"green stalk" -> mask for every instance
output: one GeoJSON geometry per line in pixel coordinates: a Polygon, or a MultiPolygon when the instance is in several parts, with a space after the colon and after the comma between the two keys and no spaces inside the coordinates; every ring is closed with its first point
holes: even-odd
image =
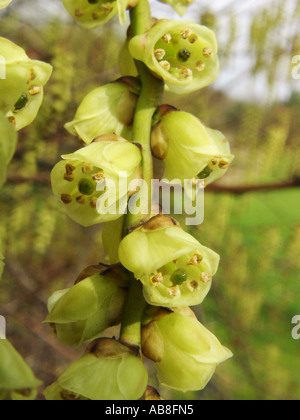
{"type": "MultiPolygon", "coordinates": [[[[164,83],[153,76],[142,62],[136,62],[136,64],[142,84],[142,90],[138,101],[134,119],[132,139],[135,142],[140,144],[142,148],[142,159],[143,179],[149,188],[142,188],[139,193],[140,203],[147,203],[147,208],[141,207],[141,213],[137,215],[128,214],[124,223],[124,237],[128,232],[128,228],[139,225],[144,220],[148,220],[151,213],[152,196],[151,191],[151,184],[153,177],[153,160],[151,151],[150,140],[153,114],[161,103],[164,90],[164,83]]],[[[132,276],[129,292],[122,320],[120,339],[124,342],[137,346],[141,349],[141,320],[146,304],[142,292],[142,284],[132,276]]],[[[143,34],[151,27],[152,23],[151,11],[148,0],[139,0],[138,5],[130,11],[132,36],[143,34]]]]}
{"type": "Polygon", "coordinates": [[[130,287],[123,315],[120,336],[120,340],[123,342],[133,346],[137,346],[141,350],[141,321],[142,317],[146,304],[142,292],[142,286],[141,282],[133,278],[132,278],[130,287]]]}

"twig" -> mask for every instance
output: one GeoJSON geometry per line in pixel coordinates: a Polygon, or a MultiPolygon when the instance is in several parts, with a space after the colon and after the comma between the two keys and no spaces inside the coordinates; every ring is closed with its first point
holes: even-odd
{"type": "Polygon", "coordinates": [[[219,193],[224,193],[243,194],[252,192],[256,192],[270,190],[278,190],[292,188],[300,186],[300,178],[295,177],[293,180],[282,183],[259,184],[255,185],[238,185],[234,186],[210,185],[207,188],[207,190],[219,193]]]}
{"type": "MultiPolygon", "coordinates": [[[[278,190],[292,188],[300,186],[300,178],[296,177],[294,179],[281,183],[258,184],[254,185],[236,185],[232,186],[226,185],[218,185],[216,184],[207,186],[206,190],[221,193],[245,194],[245,193],[270,190],[278,190]]],[[[8,177],[7,182],[15,184],[28,183],[40,184],[50,186],[51,184],[49,177],[45,173],[37,176],[31,177],[25,177],[18,175],[12,175],[8,177]]]]}

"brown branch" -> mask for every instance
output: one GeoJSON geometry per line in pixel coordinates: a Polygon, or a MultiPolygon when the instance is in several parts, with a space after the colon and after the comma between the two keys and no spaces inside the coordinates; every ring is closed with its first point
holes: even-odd
{"type": "Polygon", "coordinates": [[[277,190],[292,188],[300,186],[300,178],[296,177],[290,181],[282,183],[259,184],[255,185],[248,185],[224,186],[215,184],[207,186],[206,190],[220,193],[224,193],[243,194],[247,193],[254,192],[277,190]]]}
{"type": "MultiPolygon", "coordinates": [[[[207,186],[205,190],[221,193],[246,194],[245,193],[264,191],[271,190],[278,190],[290,188],[299,187],[300,185],[300,177],[294,177],[292,180],[281,183],[258,184],[254,185],[233,185],[235,186],[211,184],[207,186]]],[[[37,176],[31,177],[24,177],[20,175],[12,175],[8,177],[7,182],[15,184],[28,183],[41,184],[46,186],[50,186],[51,182],[49,176],[45,174],[42,174],[37,176]]]]}

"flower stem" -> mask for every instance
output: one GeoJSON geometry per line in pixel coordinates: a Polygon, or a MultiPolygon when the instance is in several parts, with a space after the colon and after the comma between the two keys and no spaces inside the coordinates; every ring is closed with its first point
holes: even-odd
{"type": "MultiPolygon", "coordinates": [[[[152,75],[146,66],[142,62],[136,61],[136,64],[142,84],[142,90],[138,101],[133,124],[132,140],[142,146],[142,161],[144,185],[138,194],[140,202],[140,213],[136,215],[128,214],[124,227],[124,234],[126,234],[126,228],[139,225],[143,220],[147,221],[151,215],[152,198],[151,185],[153,177],[153,162],[150,141],[153,115],[157,108],[157,106],[161,104],[164,91],[164,83],[152,75]]],[[[148,0],[139,0],[138,5],[130,12],[131,20],[131,28],[132,36],[143,34],[152,26],[152,21],[151,12],[148,0]]]]}
{"type": "MultiPolygon", "coordinates": [[[[138,193],[140,201],[140,213],[136,215],[128,213],[124,223],[124,237],[128,232],[128,228],[139,225],[141,221],[149,219],[151,212],[152,198],[151,185],[153,177],[153,161],[150,142],[153,115],[156,110],[157,106],[161,104],[164,88],[164,83],[153,76],[142,62],[136,62],[137,67],[142,84],[142,90],[137,105],[134,119],[132,137],[133,142],[139,143],[142,148],[142,164],[144,185],[138,193]]],[[[123,315],[120,336],[120,340],[134,346],[138,346],[141,352],[141,323],[142,317],[146,304],[142,291],[142,284],[132,276],[129,292],[123,315]]],[[[148,0],[139,0],[137,6],[130,11],[132,36],[138,35],[147,32],[152,24],[151,12],[148,0]]]]}

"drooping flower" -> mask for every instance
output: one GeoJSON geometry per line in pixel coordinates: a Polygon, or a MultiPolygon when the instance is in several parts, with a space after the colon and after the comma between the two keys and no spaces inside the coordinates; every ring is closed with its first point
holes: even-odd
{"type": "Polygon", "coordinates": [[[107,255],[107,258],[110,264],[115,264],[119,262],[118,249],[122,239],[123,233],[123,227],[124,219],[120,217],[118,220],[106,223],[105,224],[102,231],[102,241],[103,247],[107,255]]]}
{"type": "Polygon", "coordinates": [[[138,76],[138,71],[136,66],[135,61],[129,52],[129,46],[130,36],[131,34],[129,29],[128,34],[126,39],[121,49],[119,56],[119,65],[120,71],[123,76],[127,76],[136,77],[138,76]]]}
{"type": "Polygon", "coordinates": [[[106,134],[115,134],[130,139],[130,130],[133,120],[136,105],[140,88],[138,81],[132,77],[125,77],[112,83],[107,84],[92,91],[83,99],[77,111],[73,121],[66,124],[65,127],[71,134],[79,136],[85,143],[89,144],[97,137],[106,134]]]}
{"type": "Polygon", "coordinates": [[[0,243],[0,281],[4,270],[5,265],[4,261],[4,257],[2,253],[1,244],[2,246],[1,240],[0,243]]]}
{"type": "Polygon", "coordinates": [[[62,203],[69,217],[83,226],[90,226],[120,218],[126,209],[128,197],[131,193],[128,189],[131,180],[140,176],[141,153],[136,145],[114,135],[100,136],[91,144],[71,154],[62,156],[63,160],[56,165],[51,174],[52,190],[62,203]]]}
{"type": "Polygon", "coordinates": [[[58,338],[62,344],[80,346],[83,342],[93,340],[98,337],[107,328],[118,324],[121,320],[126,294],[126,288],[127,284],[124,270],[116,266],[110,268],[99,265],[89,267],[83,271],[72,288],[55,292],[49,299],[48,304],[49,314],[45,321],[53,326],[58,338]]]}
{"type": "Polygon", "coordinates": [[[219,63],[217,54],[218,48],[214,32],[204,26],[198,25],[192,22],[170,21],[161,20],[163,21],[157,21],[147,33],[133,37],[129,44],[129,49],[131,54],[136,60],[143,61],[152,72],[159,78],[163,79],[170,90],[176,93],[186,93],[194,91],[209,85],[215,80],[219,72],[219,63]]]}
{"type": "Polygon", "coordinates": [[[162,106],[158,111],[161,115],[153,128],[151,136],[151,145],[153,153],[156,157],[163,160],[165,164],[165,171],[163,177],[170,181],[177,179],[183,181],[195,178],[204,179],[206,184],[208,184],[222,177],[226,172],[234,158],[231,153],[229,143],[225,136],[219,131],[208,128],[196,117],[186,112],[183,112],[167,106],[162,106]]]}
{"type": "Polygon", "coordinates": [[[35,400],[37,393],[37,389],[42,383],[36,378],[31,370],[20,355],[7,339],[0,339],[0,400],[35,400]]]}
{"type": "Polygon", "coordinates": [[[195,1],[193,0],[159,0],[160,2],[168,4],[174,8],[174,9],[179,15],[183,16],[187,11],[188,6],[189,6],[195,1]]]}
{"type": "Polygon", "coordinates": [[[221,345],[217,338],[210,332],[199,322],[190,308],[177,308],[172,311],[161,308],[154,309],[153,306],[147,314],[142,330],[142,348],[144,355],[156,363],[158,379],[163,384],[171,388],[182,391],[196,391],[201,390],[205,387],[212,377],[218,365],[232,357],[231,351],[221,345]]]}
{"type": "Polygon", "coordinates": [[[6,180],[7,167],[11,160],[15,152],[17,141],[17,134],[14,128],[0,111],[0,188],[2,187],[6,180]]]}
{"type": "Polygon", "coordinates": [[[76,21],[80,25],[89,29],[98,27],[105,24],[107,22],[117,14],[119,14],[119,19],[121,24],[126,23],[126,8],[134,7],[137,3],[137,0],[115,0],[111,1],[103,0],[62,0],[65,7],[70,14],[76,21]]]}
{"type": "Polygon", "coordinates": [[[32,60],[28,57],[23,49],[5,38],[0,38],[0,55],[4,61],[5,69],[5,77],[1,79],[0,88],[0,110],[7,115],[10,122],[15,126],[17,131],[28,125],[35,119],[43,100],[43,88],[50,78],[52,71],[52,66],[46,63],[36,60],[32,60]]]}
{"type": "Polygon", "coordinates": [[[111,338],[101,338],[90,344],[84,356],[74,363],[61,375],[56,383],[47,388],[44,394],[47,400],[80,400],[84,399],[95,400],[137,400],[142,397],[147,387],[148,375],[143,363],[140,358],[136,356],[133,349],[111,338]]]}
{"type": "Polygon", "coordinates": [[[124,267],[135,274],[135,278],[143,283],[143,290],[146,301],[151,305],[168,307],[191,306],[200,304],[204,299],[210,290],[213,277],[217,271],[220,257],[213,251],[200,244],[197,240],[187,233],[170,217],[161,215],[154,218],[125,237],[122,241],[119,248],[119,258],[124,267]]]}

